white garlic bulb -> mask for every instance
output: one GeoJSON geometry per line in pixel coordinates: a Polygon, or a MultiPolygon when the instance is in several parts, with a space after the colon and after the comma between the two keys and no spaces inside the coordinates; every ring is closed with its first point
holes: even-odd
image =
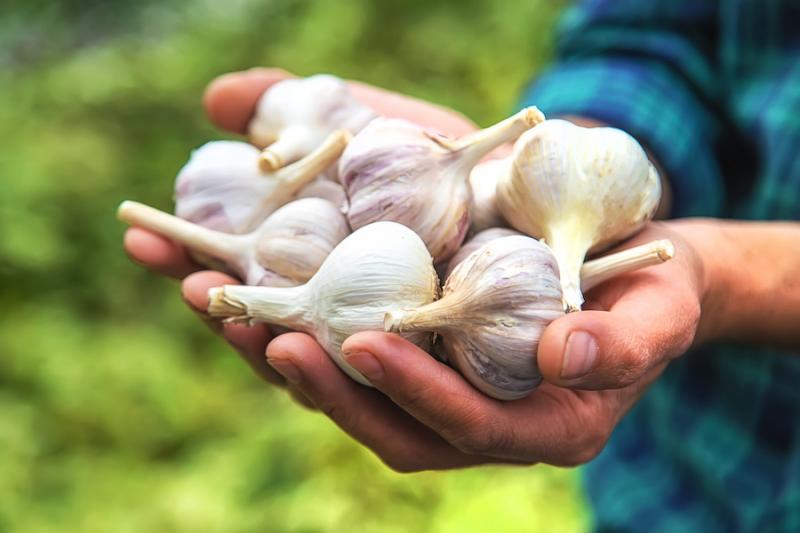
{"type": "Polygon", "coordinates": [[[296,194],[296,198],[320,198],[328,200],[339,208],[344,214],[347,210],[348,202],[344,189],[340,183],[323,177],[319,177],[305,186],[296,194]]]}
{"type": "Polygon", "coordinates": [[[497,184],[497,204],[503,215],[514,228],[529,235],[544,239],[557,258],[561,274],[564,303],[569,311],[579,310],[583,300],[580,290],[580,269],[587,253],[602,249],[635,233],[653,216],[660,200],[661,188],[659,176],[639,143],[625,132],[612,128],[583,128],[563,120],[547,120],[521,136],[515,144],[511,171],[503,176],[497,184]]]}
{"type": "Polygon", "coordinates": [[[401,223],[412,229],[422,238],[437,263],[447,260],[461,244],[469,226],[469,204],[471,194],[468,183],[470,170],[486,155],[500,145],[516,138],[525,130],[545,119],[536,108],[528,108],[495,125],[454,140],[435,135],[406,120],[377,118],[355,136],[342,155],[339,165],[339,176],[349,198],[348,220],[354,229],[381,220],[389,220],[401,223]]]}
{"type": "MultiPolygon", "coordinates": [[[[385,331],[400,332],[431,331],[441,335],[448,360],[479,390],[496,399],[511,400],[525,397],[541,382],[541,376],[536,361],[539,338],[548,324],[564,314],[558,265],[552,251],[544,244],[527,236],[510,236],[492,240],[471,254],[456,266],[445,284],[442,299],[418,308],[397,308],[386,314],[385,331]]],[[[655,242],[589,262],[584,267],[584,290],[588,289],[616,275],[662,262],[674,256],[674,249],[668,240],[655,242]]]]}
{"type": "Polygon", "coordinates": [[[459,264],[473,252],[489,242],[493,240],[510,236],[523,235],[516,231],[508,228],[492,228],[486,229],[476,234],[462,245],[457,252],[453,256],[448,263],[446,272],[444,278],[447,279],[458,264],[459,264]]]}
{"type": "Polygon", "coordinates": [[[193,152],[189,161],[181,170],[176,180],[175,201],[177,216],[208,228],[228,233],[242,234],[252,231],[274,211],[291,200],[299,190],[336,161],[346,145],[350,136],[346,131],[338,131],[331,134],[319,148],[300,161],[272,173],[262,173],[258,168],[259,150],[245,143],[232,141],[219,141],[207,143],[193,152]]]}
{"type": "Polygon", "coordinates": [[[372,110],[358,102],[351,94],[346,83],[333,75],[319,74],[305,78],[283,80],[268,88],[258,102],[255,114],[248,127],[251,143],[264,149],[260,157],[260,164],[265,171],[273,171],[297,160],[316,150],[329,134],[342,128],[354,135],[376,116],[372,110]]]}
{"type": "MultiPolygon", "coordinates": [[[[392,307],[419,307],[434,301],[438,295],[438,280],[432,264],[432,259],[421,239],[410,229],[394,222],[378,222],[358,229],[339,244],[324,262],[317,273],[304,285],[288,288],[229,286],[213,289],[209,293],[209,314],[236,322],[266,322],[313,335],[340,368],[358,382],[369,385],[366,379],[344,361],[341,351],[343,340],[357,332],[383,329],[384,314],[392,307]]],[[[431,334],[414,332],[402,335],[425,350],[430,348],[431,334]]]]}
{"type": "Polygon", "coordinates": [[[125,201],[119,206],[118,217],[125,222],[151,230],[185,246],[202,257],[210,257],[219,261],[248,285],[293,286],[304,283],[310,279],[333,249],[350,233],[345,217],[338,208],[326,200],[318,198],[307,198],[291,202],[275,211],[253,232],[240,235],[227,234],[206,228],[137,202],[125,201]]]}
{"type": "Polygon", "coordinates": [[[496,201],[496,185],[501,176],[509,172],[512,158],[508,158],[495,159],[476,165],[470,175],[469,182],[472,193],[472,198],[470,206],[471,232],[477,233],[490,228],[496,228],[508,226],[498,209],[496,201]]]}

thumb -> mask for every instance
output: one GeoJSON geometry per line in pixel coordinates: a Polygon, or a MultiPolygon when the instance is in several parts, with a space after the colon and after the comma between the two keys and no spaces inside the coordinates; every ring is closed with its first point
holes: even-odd
{"type": "Polygon", "coordinates": [[[606,311],[583,311],[564,316],[551,323],[544,331],[539,343],[537,357],[539,367],[544,379],[556,385],[572,388],[596,390],[622,388],[636,382],[652,368],[668,357],[682,353],[689,347],[683,340],[683,332],[675,328],[678,324],[660,321],[649,321],[645,318],[635,319],[606,311]]]}

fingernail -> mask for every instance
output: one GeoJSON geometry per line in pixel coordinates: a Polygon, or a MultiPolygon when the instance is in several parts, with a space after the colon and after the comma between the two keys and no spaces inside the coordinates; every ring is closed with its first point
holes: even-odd
{"type": "Polygon", "coordinates": [[[384,374],[384,369],[378,360],[370,352],[344,352],[344,357],[345,361],[371,381],[380,379],[384,374]]]}
{"type": "Polygon", "coordinates": [[[267,363],[292,384],[299,384],[302,377],[300,370],[292,363],[283,359],[275,359],[267,358],[267,363]]]}
{"type": "Polygon", "coordinates": [[[598,344],[592,335],[583,331],[575,331],[570,334],[567,340],[562,362],[561,379],[572,379],[580,377],[590,371],[594,364],[597,357],[598,349],[598,344]]]}

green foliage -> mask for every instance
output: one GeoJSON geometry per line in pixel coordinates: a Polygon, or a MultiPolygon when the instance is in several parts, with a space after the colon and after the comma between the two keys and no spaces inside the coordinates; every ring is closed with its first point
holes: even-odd
{"type": "Polygon", "coordinates": [[[261,383],[182,306],[177,285],[130,265],[121,248],[122,225],[113,221],[117,202],[131,197],[169,210],[173,177],[191,148],[220,135],[205,122],[200,101],[204,85],[217,74],[258,65],[279,65],[304,75],[324,71],[363,80],[455,107],[482,124],[500,118],[513,108],[518,91],[546,60],[557,5],[543,0],[341,1],[268,0],[136,2],[35,2],[18,0],[0,7],[0,167],[4,178],[0,202],[0,302],[5,310],[0,319],[0,531],[460,531],[574,530],[586,526],[573,472],[549,468],[483,468],[450,473],[394,474],[321,416],[294,406],[284,394],[261,383]]]}

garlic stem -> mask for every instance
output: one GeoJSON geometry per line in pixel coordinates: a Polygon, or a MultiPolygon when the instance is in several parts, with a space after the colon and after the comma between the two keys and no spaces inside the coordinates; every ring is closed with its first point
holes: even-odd
{"type": "MultiPolygon", "coordinates": [[[[396,309],[388,311],[384,318],[384,331],[397,333],[406,332],[429,331],[441,332],[446,330],[457,331],[469,326],[473,327],[481,321],[480,317],[458,313],[463,303],[446,295],[440,299],[427,305],[414,309],[396,309]]],[[[674,257],[675,250],[671,240],[661,239],[586,262],[581,269],[581,289],[588,290],[616,276],[665,262],[674,257]]]]}
{"type": "Polygon", "coordinates": [[[546,230],[544,241],[551,249],[558,262],[560,276],[562,288],[562,295],[566,311],[571,312],[579,311],[584,301],[581,291],[581,269],[584,263],[586,255],[591,246],[591,235],[585,236],[580,230],[580,220],[572,220],[546,230]]]}
{"type": "Polygon", "coordinates": [[[132,201],[123,201],[118,208],[117,213],[118,219],[129,224],[141,227],[158,233],[191,249],[214,257],[228,263],[233,263],[246,253],[250,245],[251,240],[248,235],[236,235],[215,231],[190,222],[140,203],[132,201]]]}
{"type": "Polygon", "coordinates": [[[471,168],[477,164],[483,157],[494,149],[503,144],[514,140],[527,130],[544,121],[545,117],[537,107],[533,106],[524,109],[502,121],[487,128],[476,131],[454,140],[441,141],[439,142],[454,152],[462,149],[465,153],[464,162],[471,168]]]}
{"type": "Polygon", "coordinates": [[[290,196],[294,194],[333,164],[340,156],[352,136],[347,130],[337,130],[328,136],[322,144],[307,156],[288,166],[281,168],[274,173],[274,177],[281,181],[290,196]]]}
{"type": "Polygon", "coordinates": [[[460,303],[446,297],[423,306],[415,309],[394,309],[387,312],[384,317],[384,331],[397,333],[408,332],[441,332],[445,330],[454,330],[475,325],[477,318],[473,316],[464,316],[457,311],[460,303]]]}
{"type": "Polygon", "coordinates": [[[272,172],[283,167],[288,162],[296,161],[302,157],[305,152],[305,147],[309,143],[308,138],[310,134],[305,128],[290,128],[283,131],[278,139],[264,148],[260,154],[259,165],[262,170],[266,172],[272,172]]]}
{"type": "Polygon", "coordinates": [[[581,269],[581,290],[586,291],[616,276],[650,266],[656,265],[674,258],[675,250],[673,243],[667,239],[654,241],[632,248],[586,262],[581,269]]]}
{"type": "Polygon", "coordinates": [[[309,321],[304,303],[308,300],[303,293],[306,289],[304,285],[293,287],[269,287],[261,286],[257,287],[240,285],[227,285],[211,289],[208,293],[209,299],[208,313],[212,316],[225,316],[225,322],[238,323],[252,323],[254,319],[274,325],[282,326],[291,330],[308,332],[312,331],[313,326],[309,321]]]}

